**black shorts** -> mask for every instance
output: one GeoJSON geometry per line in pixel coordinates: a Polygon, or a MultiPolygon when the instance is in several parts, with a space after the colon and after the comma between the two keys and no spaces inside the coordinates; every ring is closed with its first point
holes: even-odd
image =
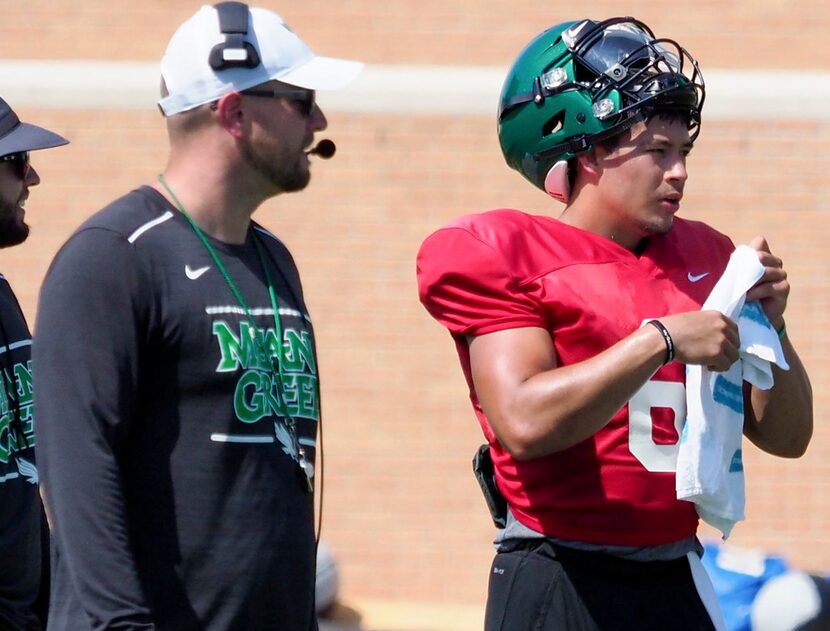
{"type": "Polygon", "coordinates": [[[685,557],[669,561],[632,561],[601,553],[580,551],[558,545],[545,539],[523,541],[503,548],[492,563],[484,631],[715,631],[716,627],[703,603],[694,580],[689,560],[685,557]]]}

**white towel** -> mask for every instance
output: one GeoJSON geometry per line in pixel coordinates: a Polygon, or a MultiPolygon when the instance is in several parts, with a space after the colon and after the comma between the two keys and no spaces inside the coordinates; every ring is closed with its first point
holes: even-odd
{"type": "Polygon", "coordinates": [[[742,435],[744,419],[743,384],[744,379],[762,390],[773,386],[771,362],[785,370],[789,369],[778,337],[758,302],[745,302],[745,294],[764,273],[755,249],[741,245],[733,252],[726,269],[704,304],[701,310],[717,310],[737,322],[740,336],[740,359],[725,372],[713,372],[700,365],[686,365],[686,389],[687,419],[681,434],[677,461],[676,488],[678,498],[694,502],[699,515],[704,521],[720,530],[725,541],[737,522],[744,519],[745,494],[742,455],[742,435]]]}

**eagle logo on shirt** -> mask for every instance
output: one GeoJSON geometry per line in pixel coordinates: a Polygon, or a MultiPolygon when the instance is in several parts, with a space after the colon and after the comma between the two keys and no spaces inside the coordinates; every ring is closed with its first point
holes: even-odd
{"type": "Polygon", "coordinates": [[[298,459],[297,449],[295,447],[293,438],[290,432],[284,423],[275,421],[274,424],[276,438],[282,444],[283,452],[290,456],[294,460],[298,459]]]}
{"type": "Polygon", "coordinates": [[[16,460],[18,469],[20,473],[30,484],[37,485],[38,483],[38,472],[36,466],[31,462],[21,457],[17,457],[16,460]]]}

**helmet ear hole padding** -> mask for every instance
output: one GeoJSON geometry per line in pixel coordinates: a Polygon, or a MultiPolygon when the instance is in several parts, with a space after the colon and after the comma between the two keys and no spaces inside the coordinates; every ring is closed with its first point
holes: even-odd
{"type": "Polygon", "coordinates": [[[569,170],[568,161],[560,160],[555,163],[550,169],[547,174],[544,181],[544,189],[550,196],[564,203],[568,203],[570,196],[571,188],[569,176],[569,170]]]}

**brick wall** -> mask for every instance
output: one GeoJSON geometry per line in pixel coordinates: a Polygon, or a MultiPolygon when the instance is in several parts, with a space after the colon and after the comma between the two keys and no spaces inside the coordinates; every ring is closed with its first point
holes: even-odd
{"type": "MultiPolygon", "coordinates": [[[[485,594],[492,532],[469,465],[480,439],[450,338],[418,305],[413,258],[423,237],[455,215],[504,205],[554,215],[560,208],[503,165],[490,117],[365,115],[329,113],[329,132],[339,145],[335,160],[314,163],[312,184],[306,192],[271,200],[256,218],[282,237],[294,252],[304,278],[308,303],[318,328],[325,414],[326,496],[324,535],[339,559],[346,597],[481,603],[485,594]]],[[[787,324],[814,381],[817,429],[811,451],[800,461],[781,461],[747,448],[748,520],[737,527],[733,542],[782,552],[804,568],[830,572],[830,496],[823,491],[830,464],[830,437],[823,421],[829,413],[830,337],[826,324],[830,295],[825,249],[830,193],[830,126],[824,121],[706,122],[690,164],[691,179],[682,214],[707,221],[742,243],[761,232],[785,261],[793,286],[787,324]]],[[[37,309],[37,291],[52,255],[76,225],[115,196],[154,177],[166,159],[166,139],[161,118],[154,112],[63,111],[17,107],[23,117],[70,136],[71,146],[34,155],[43,183],[33,192],[26,211],[33,233],[26,245],[0,252],[0,270],[11,280],[31,321],[37,309]]],[[[584,5],[565,1],[555,13],[538,3],[433,0],[338,3],[310,0],[266,4],[276,9],[320,52],[386,63],[507,64],[527,39],[556,19],[581,14],[584,5]]],[[[626,11],[679,38],[708,68],[828,69],[830,48],[826,43],[830,12],[817,2],[758,1],[726,2],[707,1],[673,6],[643,1],[626,4],[626,11]]],[[[0,27],[0,58],[156,60],[174,28],[198,3],[164,0],[124,3],[29,0],[25,11],[5,17],[0,27]]],[[[604,1],[591,5],[598,16],[619,13],[619,3],[604,1]]]]}
{"type": "MultiPolygon", "coordinates": [[[[321,54],[351,55],[371,63],[452,64],[505,64],[535,35],[556,22],[585,17],[635,16],[649,24],[660,35],[679,39],[708,68],[788,68],[827,69],[830,64],[830,48],[826,44],[828,17],[825,3],[818,0],[701,0],[669,4],[655,0],[601,0],[591,3],[564,0],[555,4],[509,0],[384,0],[352,0],[346,3],[329,0],[269,0],[251,4],[275,10],[321,54]]],[[[0,32],[4,35],[0,44],[1,58],[152,60],[159,58],[175,28],[205,2],[180,0],[144,0],[140,2],[92,0],[81,4],[63,0],[27,0],[26,4],[4,14],[0,32]]]]}

